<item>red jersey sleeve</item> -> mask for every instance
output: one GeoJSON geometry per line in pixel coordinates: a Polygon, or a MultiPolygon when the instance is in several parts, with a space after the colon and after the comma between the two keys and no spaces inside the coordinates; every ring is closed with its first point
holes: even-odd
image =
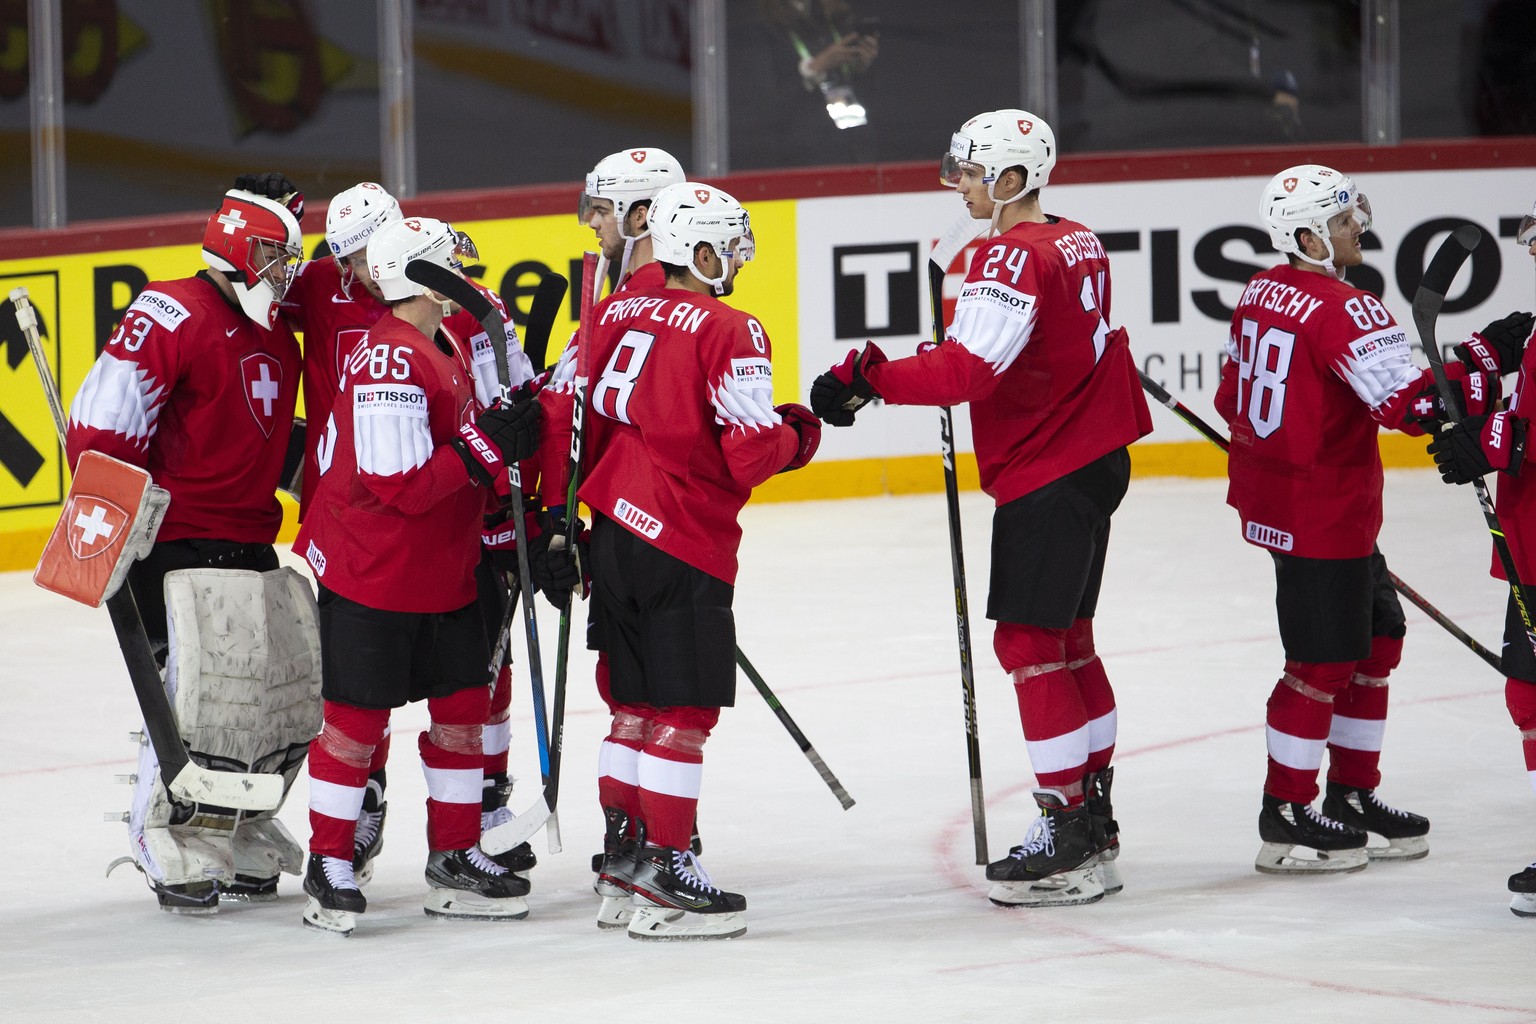
{"type": "Polygon", "coordinates": [[[720,343],[710,348],[714,356],[706,367],[707,393],[714,410],[716,423],[722,427],[721,447],[730,476],[746,488],[756,487],[786,467],[798,448],[798,436],[792,427],[785,425],[773,406],[771,348],[765,331],[754,317],[733,318],[715,340],[720,343]]]}

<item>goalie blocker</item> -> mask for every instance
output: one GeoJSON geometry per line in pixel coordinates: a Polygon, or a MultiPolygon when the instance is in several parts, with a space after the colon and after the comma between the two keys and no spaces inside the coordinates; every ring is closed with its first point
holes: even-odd
{"type": "Polygon", "coordinates": [[[33,579],[38,586],[92,607],[99,607],[122,587],[131,564],[149,553],[169,502],[168,492],[154,485],[147,471],[94,451],[82,453],[63,511],[43,551],[33,579]]]}

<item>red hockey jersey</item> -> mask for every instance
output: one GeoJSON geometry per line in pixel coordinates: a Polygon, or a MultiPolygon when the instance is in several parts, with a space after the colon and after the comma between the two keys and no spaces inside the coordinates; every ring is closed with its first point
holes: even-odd
{"type": "Polygon", "coordinates": [[[273,543],[283,514],[275,495],[286,453],[298,393],[301,355],[293,334],[281,320],[272,331],[259,326],[223,296],[211,281],[202,276],[149,284],[132,303],[71,404],[66,447],[71,467],[88,448],[146,469],[172,497],[157,539],[203,538],[248,543],[273,543]]]}
{"type": "Polygon", "coordinates": [[[880,395],[889,403],[940,406],[969,402],[981,486],[1001,506],[1142,437],[1151,431],[1151,420],[1124,330],[1109,330],[1110,284],[1108,259],[1097,237],[1085,226],[1062,218],[1045,223],[1022,222],[980,247],[974,255],[943,344],[923,354],[873,366],[867,377],[880,395]]]}
{"type": "Polygon", "coordinates": [[[588,342],[592,347],[587,446],[579,495],[586,504],[675,558],[734,585],[741,531],[737,518],[753,488],[784,468],[798,449],[798,435],[773,409],[771,351],[766,333],[756,319],[711,297],[684,289],[664,288],[616,293],[595,307],[588,342]]]}
{"type": "Polygon", "coordinates": [[[1377,439],[1380,425],[1422,434],[1409,417],[1410,401],[1429,401],[1420,394],[1429,382],[1424,371],[1411,361],[1409,337],[1376,297],[1332,276],[1282,265],[1256,275],[1245,288],[1233,316],[1215,408],[1231,425],[1228,502],[1240,512],[1244,538],[1253,544],[1308,558],[1358,558],[1370,555],[1382,522],[1383,473],[1377,439]]]}
{"type": "MultiPolygon", "coordinates": [[[[1536,454],[1531,451],[1532,441],[1528,439],[1526,457],[1517,476],[1495,473],[1496,510],[1522,584],[1529,586],[1536,581],[1536,454]]],[[[1507,407],[1511,414],[1521,416],[1529,421],[1536,418],[1536,347],[1527,347],[1507,407]]],[[[1507,577],[1495,550],[1492,554],[1491,574],[1499,580],[1507,577]]]]}
{"type": "Polygon", "coordinates": [[[477,405],[468,369],[458,352],[446,352],[411,325],[389,314],[378,321],[347,363],[343,387],[318,438],[320,477],[313,505],[293,546],[307,560],[320,583],[349,599],[376,609],[406,612],[442,612],[464,607],[476,597],[473,571],[480,554],[480,524],[486,493],[474,485],[460,456],[448,444],[463,423],[472,419],[477,405]]]}

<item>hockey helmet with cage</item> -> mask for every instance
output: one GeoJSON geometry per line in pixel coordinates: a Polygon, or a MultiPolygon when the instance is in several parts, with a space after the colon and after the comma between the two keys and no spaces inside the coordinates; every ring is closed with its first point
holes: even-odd
{"type": "Polygon", "coordinates": [[[369,237],[382,226],[400,220],[403,216],[398,202],[384,187],[372,182],[362,182],[337,194],[329,203],[326,219],[326,240],[336,263],[343,295],[350,297],[350,288],[357,277],[350,256],[363,256],[369,237]]]}
{"type": "Polygon", "coordinates": [[[1025,182],[1020,196],[1047,185],[1056,160],[1056,143],[1052,129],[1043,118],[1022,109],[1002,109],[977,115],[969,120],[953,135],[949,152],[941,159],[940,182],[949,187],[958,187],[964,165],[968,164],[981,168],[989,198],[996,199],[994,190],[997,179],[1011,167],[1022,167],[1025,173],[1025,182]]]}
{"type": "Polygon", "coordinates": [[[1262,191],[1260,212],[1269,229],[1273,248],[1318,266],[1332,267],[1334,256],[1328,221],[1343,212],[1351,212],[1363,233],[1371,224],[1370,204],[1364,194],[1359,192],[1351,177],[1326,166],[1314,164],[1304,164],[1286,168],[1269,180],[1262,191]],[[1327,251],[1327,258],[1321,261],[1307,256],[1297,238],[1297,231],[1307,229],[1321,240],[1327,251]]]}
{"type": "Polygon", "coordinates": [[[755,242],[748,213],[736,199],[718,188],[695,182],[682,182],[667,186],[656,193],[650,211],[653,252],[658,261],[675,266],[686,266],[698,280],[710,286],[717,295],[722,294],[734,258],[738,256],[749,262],[755,254],[755,242]],[[721,262],[720,276],[706,279],[697,267],[693,253],[700,243],[708,243],[721,262]]]}
{"type": "Polygon", "coordinates": [[[302,256],[302,234],[298,220],[282,203],[239,189],[230,189],[225,195],[219,209],[207,222],[202,245],[203,259],[210,267],[228,275],[244,313],[260,326],[270,329],[276,322],[280,304],[292,281],[296,263],[302,256]]]}
{"type": "Polygon", "coordinates": [[[447,223],[433,218],[413,217],[393,222],[378,229],[368,241],[366,253],[370,273],[386,301],[395,302],[426,294],[428,289],[406,276],[406,268],[414,260],[422,260],[456,272],[462,273],[461,252],[472,251],[473,245],[466,236],[447,223]]]}
{"type": "Polygon", "coordinates": [[[630,209],[636,203],[653,199],[659,190],[667,186],[684,182],[686,178],[678,161],[663,149],[650,148],[627,150],[611,154],[600,160],[586,178],[584,189],[579,198],[577,215],[580,224],[588,226],[593,214],[593,200],[607,200],[612,202],[620,236],[626,239],[638,239],[646,236],[648,230],[632,236],[625,231],[625,222],[630,209]]]}

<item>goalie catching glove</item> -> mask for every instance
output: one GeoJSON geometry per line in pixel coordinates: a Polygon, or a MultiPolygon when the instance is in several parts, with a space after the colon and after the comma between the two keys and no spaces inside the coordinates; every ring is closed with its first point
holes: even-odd
{"type": "Polygon", "coordinates": [[[1523,462],[1526,440],[1527,424],[1524,419],[1507,412],[1500,412],[1489,416],[1472,416],[1440,432],[1429,445],[1428,449],[1444,481],[1451,484],[1464,484],[1498,469],[1517,475],[1523,462]]]}
{"type": "Polygon", "coordinates": [[[842,362],[816,378],[810,392],[810,406],[813,413],[826,423],[835,426],[852,426],[856,412],[872,399],[881,397],[865,375],[870,367],[889,361],[883,352],[872,342],[867,342],[863,351],[852,350],[842,362]]]}
{"type": "Polygon", "coordinates": [[[1455,346],[1454,352],[1469,369],[1501,376],[1518,370],[1536,324],[1536,316],[1526,312],[1517,312],[1490,323],[1480,332],[1475,333],[1465,342],[1455,346]]]}

